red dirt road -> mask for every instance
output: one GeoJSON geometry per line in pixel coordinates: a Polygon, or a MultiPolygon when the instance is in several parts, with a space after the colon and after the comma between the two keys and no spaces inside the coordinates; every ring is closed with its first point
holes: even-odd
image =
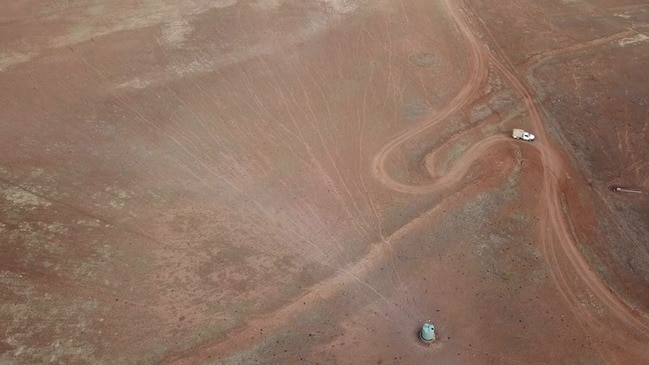
{"type": "Polygon", "coordinates": [[[440,1],[195,1],[184,5],[158,0],[145,2],[40,4],[32,1],[0,6],[0,106],[0,247],[4,253],[0,274],[0,363],[336,364],[381,363],[507,364],[530,363],[638,364],[649,362],[649,214],[646,193],[630,197],[610,192],[611,182],[649,191],[646,100],[648,93],[642,70],[649,66],[649,7],[618,1],[550,2],[440,1]],[[435,322],[440,340],[428,346],[417,340],[417,330],[426,319],[435,322]],[[512,140],[508,133],[517,125],[537,134],[533,143],[512,140]],[[603,146],[592,150],[587,141],[603,146]]]}

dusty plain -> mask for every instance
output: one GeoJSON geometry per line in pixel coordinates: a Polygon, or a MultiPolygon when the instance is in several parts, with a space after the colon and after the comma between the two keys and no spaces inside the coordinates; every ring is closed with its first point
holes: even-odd
{"type": "Polygon", "coordinates": [[[610,364],[649,364],[649,4],[628,0],[338,0],[46,1],[24,0],[0,3],[0,363],[5,364],[610,364]],[[428,346],[418,341],[417,329],[428,319],[436,323],[439,339],[428,346]],[[522,127],[537,135],[535,142],[514,141],[509,135],[513,127],[522,127]],[[640,194],[613,193],[611,185],[641,190],[640,194]]]}

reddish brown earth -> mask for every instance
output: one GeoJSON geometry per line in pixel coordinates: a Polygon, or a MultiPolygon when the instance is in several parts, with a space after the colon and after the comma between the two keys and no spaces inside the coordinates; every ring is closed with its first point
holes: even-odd
{"type": "Polygon", "coordinates": [[[649,6],[635,1],[428,0],[396,1],[327,0],[305,1],[273,0],[118,1],[19,2],[0,5],[0,344],[0,364],[58,363],[275,364],[299,363],[342,364],[531,364],[636,364],[649,363],[649,72],[649,6]],[[440,339],[429,346],[417,341],[417,331],[426,319],[435,322],[440,339]],[[520,126],[538,135],[534,143],[511,140],[511,128],[520,126]],[[612,193],[612,184],[641,190],[641,194],[612,193]]]}

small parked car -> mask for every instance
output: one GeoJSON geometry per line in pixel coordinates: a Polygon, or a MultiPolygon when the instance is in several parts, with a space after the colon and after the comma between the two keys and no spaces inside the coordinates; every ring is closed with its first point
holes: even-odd
{"type": "Polygon", "coordinates": [[[512,136],[515,139],[521,139],[525,141],[532,141],[535,139],[535,135],[532,134],[523,130],[524,129],[513,129],[512,136]]]}

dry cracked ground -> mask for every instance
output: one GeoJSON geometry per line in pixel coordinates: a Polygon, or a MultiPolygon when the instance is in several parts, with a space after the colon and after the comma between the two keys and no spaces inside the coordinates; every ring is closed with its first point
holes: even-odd
{"type": "Polygon", "coordinates": [[[310,0],[115,0],[25,0],[0,3],[0,364],[424,364],[649,364],[649,21],[649,5],[637,0],[310,0]],[[418,329],[428,319],[436,325],[438,340],[428,346],[418,341],[418,329]],[[538,136],[535,142],[514,141],[509,135],[514,127],[525,128],[538,136]],[[612,185],[638,189],[639,193],[612,193],[612,185]]]}

